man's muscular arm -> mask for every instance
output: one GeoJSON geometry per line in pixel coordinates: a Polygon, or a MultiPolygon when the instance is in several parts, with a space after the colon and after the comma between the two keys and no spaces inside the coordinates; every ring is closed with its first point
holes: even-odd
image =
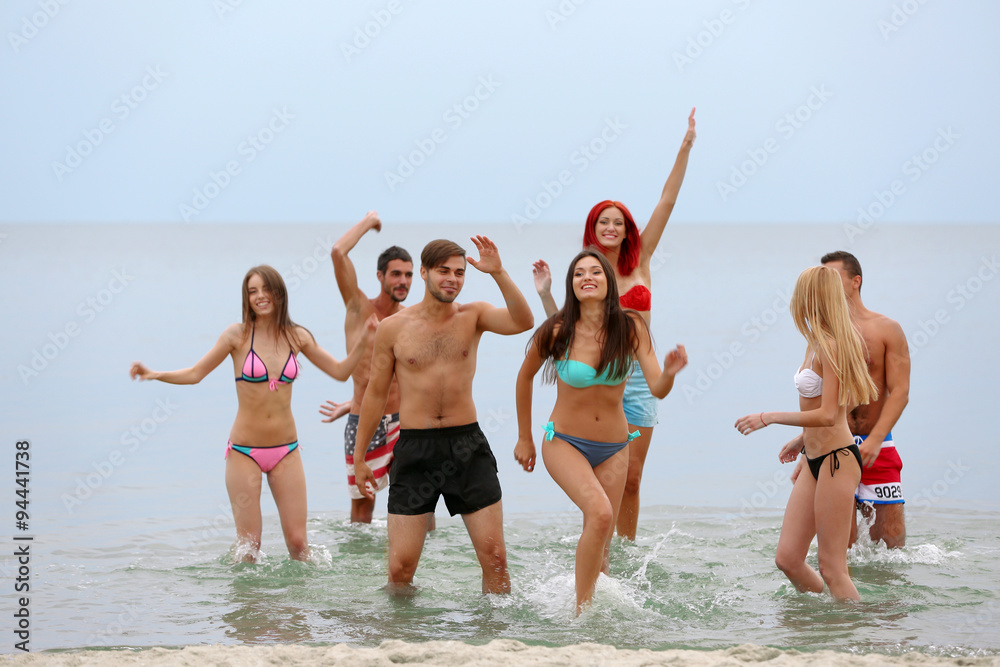
{"type": "Polygon", "coordinates": [[[362,300],[367,297],[359,290],[355,268],[348,255],[365,233],[372,229],[380,232],[381,222],[375,211],[369,211],[364,218],[353,226],[336,242],[331,250],[331,257],[339,290],[345,304],[349,310],[357,310],[362,300]]]}
{"type": "Polygon", "coordinates": [[[880,325],[880,331],[884,332],[886,381],[885,390],[888,395],[883,402],[879,417],[864,442],[859,446],[864,467],[871,467],[878,456],[884,440],[895,425],[908,402],[910,375],[910,360],[906,338],[899,324],[889,319],[885,324],[880,325]]]}
{"type": "Polygon", "coordinates": [[[356,485],[361,493],[370,499],[374,499],[375,482],[373,473],[364,460],[368,445],[376,430],[383,415],[393,377],[395,364],[394,347],[399,323],[391,317],[380,323],[376,332],[369,381],[361,406],[357,432],[354,460],[356,485]]]}
{"type": "Polygon", "coordinates": [[[480,330],[506,335],[518,334],[531,328],[534,323],[533,314],[525,298],[502,265],[496,244],[484,236],[477,236],[472,239],[480,253],[480,260],[468,257],[469,263],[482,272],[489,273],[495,280],[505,301],[506,308],[487,307],[480,311],[479,326],[480,330]]]}

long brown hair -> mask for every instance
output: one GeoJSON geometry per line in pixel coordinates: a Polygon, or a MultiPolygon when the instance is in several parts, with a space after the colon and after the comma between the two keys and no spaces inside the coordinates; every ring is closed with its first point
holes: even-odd
{"type": "Polygon", "coordinates": [[[590,246],[581,252],[571,261],[566,279],[566,296],[563,308],[549,318],[535,331],[529,345],[535,345],[542,359],[547,361],[542,380],[555,383],[556,373],[553,361],[565,358],[572,344],[575,333],[575,327],[580,317],[580,305],[573,288],[573,276],[577,263],[585,257],[592,257],[598,260],[606,277],[607,293],[604,303],[604,316],[599,341],[601,345],[601,355],[599,363],[595,370],[598,375],[610,368],[609,377],[623,382],[628,378],[639,342],[637,319],[648,327],[642,318],[630,314],[621,307],[614,269],[599,248],[590,246]]]}
{"type": "Polygon", "coordinates": [[[295,328],[299,326],[289,317],[287,290],[284,281],[279,272],[269,265],[259,265],[248,270],[243,280],[242,287],[242,306],[243,340],[250,336],[251,329],[255,326],[257,316],[250,304],[248,283],[252,276],[256,275],[260,276],[270,294],[275,310],[275,322],[279,336],[284,338],[294,352],[300,346],[292,343],[295,328]]]}
{"type": "Polygon", "coordinates": [[[812,350],[822,352],[824,366],[834,371],[839,381],[838,405],[867,404],[877,399],[878,389],[869,374],[866,361],[865,343],[852,322],[839,273],[835,269],[825,266],[814,266],[803,271],[798,278],[789,307],[794,323],[812,350]]]}

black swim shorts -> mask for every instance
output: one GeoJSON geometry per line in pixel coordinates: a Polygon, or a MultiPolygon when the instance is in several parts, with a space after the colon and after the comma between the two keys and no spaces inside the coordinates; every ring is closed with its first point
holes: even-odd
{"type": "Polygon", "coordinates": [[[415,515],[433,512],[440,495],[444,496],[446,506],[451,515],[472,513],[500,501],[501,490],[497,474],[497,465],[486,438],[477,422],[460,426],[432,429],[402,429],[394,449],[395,459],[390,471],[389,497],[387,507],[390,514],[415,515]]]}

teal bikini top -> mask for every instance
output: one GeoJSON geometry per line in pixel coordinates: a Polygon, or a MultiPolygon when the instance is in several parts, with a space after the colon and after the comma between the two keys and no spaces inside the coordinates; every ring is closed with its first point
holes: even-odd
{"type": "Polygon", "coordinates": [[[594,368],[585,363],[569,359],[555,360],[555,367],[558,378],[573,388],[583,388],[598,385],[619,385],[625,380],[619,375],[612,377],[610,373],[611,367],[607,368],[598,376],[594,368]]]}

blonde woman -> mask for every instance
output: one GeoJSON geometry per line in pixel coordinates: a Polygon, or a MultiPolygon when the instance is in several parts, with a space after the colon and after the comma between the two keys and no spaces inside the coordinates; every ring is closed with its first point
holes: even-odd
{"type": "Polygon", "coordinates": [[[305,560],[309,554],[306,531],[307,506],[304,471],[291,406],[291,385],[298,377],[301,370],[296,356],[300,351],[321,370],[337,380],[347,381],[360,359],[367,339],[378,325],[373,315],[362,337],[344,361],[338,361],[318,344],[308,330],[292,321],[288,314],[287,291],[281,275],[270,266],[262,265],[250,269],[242,281],[242,321],[228,326],[210,351],[192,367],[173,371],[153,371],[140,362],[131,364],[130,374],[133,379],[154,380],[172,384],[197,384],[229,356],[232,360],[237,389],[238,409],[226,450],[226,484],[237,532],[237,556],[244,560],[255,560],[261,544],[262,522],[260,503],[262,478],[265,474],[278,510],[286,545],[292,559],[305,560]]]}
{"type": "Polygon", "coordinates": [[[850,577],[847,564],[847,553],[854,510],[854,494],[861,475],[861,457],[847,423],[847,410],[877,399],[877,388],[868,373],[863,342],[852,324],[839,274],[831,267],[816,266],[808,268],[799,276],[790,305],[793,320],[807,342],[805,360],[793,379],[799,394],[800,412],[755,412],[737,420],[735,427],[745,435],[771,424],[780,424],[801,427],[803,432],[783,447],[779,455],[781,462],[793,462],[802,451],[810,473],[797,476],[787,504],[775,559],[776,565],[800,591],[823,592],[825,583],[837,599],[859,600],[859,594],[850,577]],[[818,538],[819,574],[805,561],[813,536],[818,538]]]}

